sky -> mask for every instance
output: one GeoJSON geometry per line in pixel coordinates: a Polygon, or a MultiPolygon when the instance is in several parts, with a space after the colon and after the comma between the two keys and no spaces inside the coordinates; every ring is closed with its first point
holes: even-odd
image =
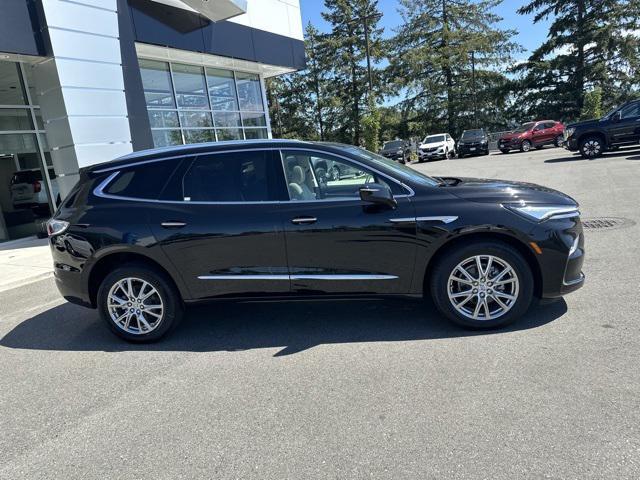
{"type": "MultiPolygon", "coordinates": [[[[515,11],[528,0],[504,0],[496,12],[503,18],[502,27],[516,30],[518,34],[514,39],[527,51],[519,55],[524,59],[529,56],[525,53],[531,51],[541,44],[545,39],[548,31],[549,22],[543,22],[533,25],[532,16],[520,16],[515,11]]],[[[310,22],[321,31],[326,31],[328,26],[321,17],[321,13],[324,9],[324,0],[300,0],[303,23],[304,27],[310,22]]],[[[391,35],[394,29],[400,22],[400,17],[397,12],[398,0],[379,0],[379,8],[383,15],[381,26],[385,27],[385,36],[391,35]]]]}

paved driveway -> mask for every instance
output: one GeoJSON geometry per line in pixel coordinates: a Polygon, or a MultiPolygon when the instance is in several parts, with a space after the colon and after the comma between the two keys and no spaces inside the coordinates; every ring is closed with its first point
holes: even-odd
{"type": "Polygon", "coordinates": [[[640,148],[587,162],[556,148],[537,152],[451,160],[415,166],[436,175],[484,176],[538,182],[563,190],[580,201],[584,217],[621,216],[637,223],[621,230],[587,230],[587,285],[561,302],[534,309],[512,329],[485,333],[467,332],[450,325],[414,301],[380,301],[223,305],[193,309],[181,328],[168,340],[151,346],[134,346],[117,341],[99,322],[95,313],[60,301],[50,278],[0,294],[0,479],[72,478],[239,479],[376,478],[489,478],[636,479],[640,477],[640,225],[640,148]]]}

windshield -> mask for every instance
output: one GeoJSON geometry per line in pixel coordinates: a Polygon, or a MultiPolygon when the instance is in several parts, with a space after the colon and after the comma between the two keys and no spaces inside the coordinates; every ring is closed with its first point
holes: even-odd
{"type": "Polygon", "coordinates": [[[383,149],[384,150],[388,150],[399,149],[403,147],[404,143],[403,141],[392,141],[384,144],[383,149]]]}
{"type": "Polygon", "coordinates": [[[522,125],[516,129],[515,128],[514,133],[522,133],[528,131],[535,126],[535,122],[530,122],[522,125]]]}
{"type": "Polygon", "coordinates": [[[436,186],[440,184],[438,181],[411,168],[404,165],[368,151],[362,148],[349,145],[337,144],[329,144],[332,146],[340,148],[351,154],[367,160],[386,171],[395,175],[398,180],[407,180],[427,186],[436,186]]]}
{"type": "Polygon", "coordinates": [[[440,143],[445,141],[445,136],[443,135],[435,135],[431,136],[427,136],[423,141],[423,143],[427,144],[428,143],[440,143]]]}
{"type": "Polygon", "coordinates": [[[464,139],[474,138],[483,137],[484,135],[484,131],[480,129],[476,130],[468,130],[464,131],[461,138],[464,139]]]}
{"type": "Polygon", "coordinates": [[[618,112],[619,107],[617,106],[612,109],[605,115],[601,118],[603,119],[607,119],[613,115],[617,110],[618,112]]]}

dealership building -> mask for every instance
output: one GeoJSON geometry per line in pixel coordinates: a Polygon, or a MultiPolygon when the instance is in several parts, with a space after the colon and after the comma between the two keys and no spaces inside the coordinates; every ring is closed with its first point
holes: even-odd
{"type": "Polygon", "coordinates": [[[271,131],[265,92],[265,79],[304,68],[305,59],[299,0],[1,0],[0,15],[0,242],[31,235],[77,181],[79,168],[107,161],[137,150],[177,144],[227,140],[270,138],[271,131]]]}

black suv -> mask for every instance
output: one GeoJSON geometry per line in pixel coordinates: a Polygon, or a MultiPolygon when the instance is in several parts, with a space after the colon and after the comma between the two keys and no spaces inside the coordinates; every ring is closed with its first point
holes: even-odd
{"type": "Polygon", "coordinates": [[[583,234],[576,201],[562,193],[536,185],[495,180],[428,177],[412,169],[359,148],[345,145],[278,140],[262,140],[179,146],[134,153],[117,160],[80,170],[80,180],[48,224],[56,284],[66,300],[97,309],[114,333],[129,341],[151,341],[159,338],[178,324],[186,304],[211,299],[352,297],[378,295],[430,295],[441,313],[461,325],[489,329],[514,321],[528,310],[533,297],[558,297],[582,286],[583,234]],[[326,175],[329,165],[337,165],[360,173],[336,180],[326,175]]]}
{"type": "Polygon", "coordinates": [[[411,153],[411,147],[410,143],[403,140],[392,140],[384,143],[383,147],[380,151],[380,154],[387,158],[397,161],[404,164],[410,161],[411,153]]]}
{"type": "Polygon", "coordinates": [[[462,158],[467,155],[489,155],[489,138],[484,129],[474,129],[472,130],[464,130],[457,144],[457,149],[458,157],[462,158]]]}
{"type": "Polygon", "coordinates": [[[637,144],[640,140],[640,99],[627,103],[614,109],[599,120],[592,120],[575,123],[568,125],[565,130],[565,147],[572,151],[579,151],[584,158],[594,158],[598,157],[608,150],[612,150],[624,145],[637,144]]]}

